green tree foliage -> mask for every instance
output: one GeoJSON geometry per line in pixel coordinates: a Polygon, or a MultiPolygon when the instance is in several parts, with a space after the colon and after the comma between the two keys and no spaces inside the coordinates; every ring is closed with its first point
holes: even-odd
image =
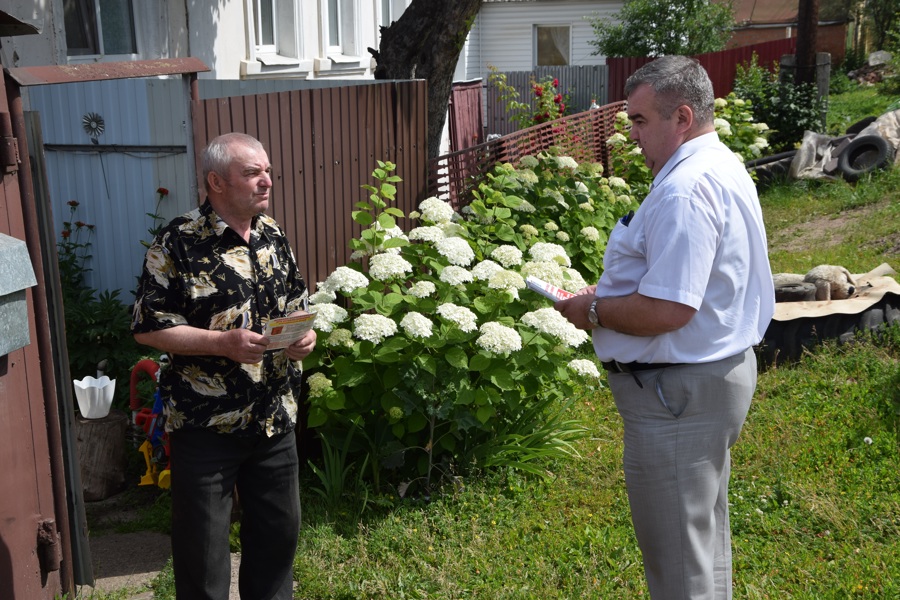
{"type": "Polygon", "coordinates": [[[666,55],[692,55],[722,50],[730,37],[734,19],[731,3],[719,3],[706,0],[677,0],[673,2],[658,0],[626,0],[622,10],[612,18],[599,17],[591,19],[596,39],[590,42],[596,49],[592,54],[613,57],[638,56],[656,57],[666,55]]]}
{"type": "Polygon", "coordinates": [[[900,28],[900,0],[866,0],[863,11],[868,20],[867,24],[871,31],[873,44],[876,49],[887,49],[889,45],[889,35],[891,31],[900,28]]]}

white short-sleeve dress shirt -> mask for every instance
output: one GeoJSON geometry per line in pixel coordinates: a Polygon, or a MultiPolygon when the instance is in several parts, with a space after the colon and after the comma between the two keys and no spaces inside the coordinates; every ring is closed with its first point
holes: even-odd
{"type": "Polygon", "coordinates": [[[627,335],[600,327],[593,331],[593,341],[598,358],[603,361],[658,363],[696,363],[709,362],[732,356],[760,342],[774,313],[774,288],[767,253],[767,241],[756,189],[743,164],[712,132],[683,143],[654,179],[652,189],[627,225],[619,220],[610,236],[604,258],[604,270],[596,290],[597,297],[624,296],[636,292],[649,297],[681,303],[698,310],[688,324],[676,331],[649,337],[627,335]]]}

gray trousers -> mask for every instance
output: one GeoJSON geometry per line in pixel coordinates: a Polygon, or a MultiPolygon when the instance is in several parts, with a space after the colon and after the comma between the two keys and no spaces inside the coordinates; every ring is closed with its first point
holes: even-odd
{"type": "Polygon", "coordinates": [[[242,552],[239,579],[239,590],[242,600],[289,600],[293,596],[292,566],[297,547],[300,524],[299,465],[294,432],[268,438],[264,436],[242,437],[205,430],[179,431],[170,434],[172,465],[172,544],[176,597],[180,600],[228,600],[231,567],[229,547],[229,536],[233,491],[237,487],[242,510],[240,535],[242,552]]]}
{"type": "Polygon", "coordinates": [[[653,600],[726,600],[732,597],[732,567],[727,492],[730,473],[730,448],[736,442],[746,417],[757,382],[756,355],[749,349],[743,353],[711,363],[678,366],[629,374],[609,374],[609,384],[624,425],[624,472],[635,532],[642,554],[650,594],[653,600]],[[637,385],[634,376],[640,378],[643,388],[637,385]]]}

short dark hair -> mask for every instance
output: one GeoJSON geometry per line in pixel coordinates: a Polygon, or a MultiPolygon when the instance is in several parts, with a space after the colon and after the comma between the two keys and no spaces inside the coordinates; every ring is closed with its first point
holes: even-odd
{"type": "Polygon", "coordinates": [[[712,123],[714,116],[714,95],[712,83],[705,69],[697,60],[683,56],[664,56],[642,66],[627,79],[624,90],[627,98],[639,85],[648,84],[657,95],[657,109],[663,117],[669,118],[679,106],[686,105],[690,107],[698,124],[703,125],[712,123]]]}

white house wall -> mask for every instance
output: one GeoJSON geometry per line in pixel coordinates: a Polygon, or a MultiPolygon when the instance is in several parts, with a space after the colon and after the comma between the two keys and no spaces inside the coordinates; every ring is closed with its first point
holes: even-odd
{"type": "Polygon", "coordinates": [[[57,240],[65,222],[70,219],[70,199],[80,202],[73,218],[96,226],[91,240],[88,285],[99,290],[121,290],[120,298],[127,303],[133,300],[131,294],[146,250],[140,240],[150,240],[149,228],[155,224],[147,214],[157,212],[157,191],[161,186],[169,190],[158,211],[166,221],[194,207],[197,199],[185,150],[187,142],[187,103],[184,83],[179,79],[137,79],[34,87],[29,89],[31,109],[39,112],[47,165],[46,170],[57,240]],[[98,138],[98,146],[142,146],[141,151],[95,152],[82,124],[82,117],[88,113],[100,114],[104,120],[104,132],[98,138]],[[61,145],[81,145],[76,150],[61,145]]]}
{"type": "Polygon", "coordinates": [[[490,64],[500,71],[531,71],[535,65],[534,26],[570,25],[571,29],[571,65],[605,65],[605,57],[592,55],[594,48],[589,42],[594,39],[593,30],[587,17],[600,16],[611,17],[621,10],[622,1],[606,2],[572,0],[566,1],[539,1],[532,2],[484,2],[469,37],[466,58],[466,79],[487,78],[490,64]]]}

